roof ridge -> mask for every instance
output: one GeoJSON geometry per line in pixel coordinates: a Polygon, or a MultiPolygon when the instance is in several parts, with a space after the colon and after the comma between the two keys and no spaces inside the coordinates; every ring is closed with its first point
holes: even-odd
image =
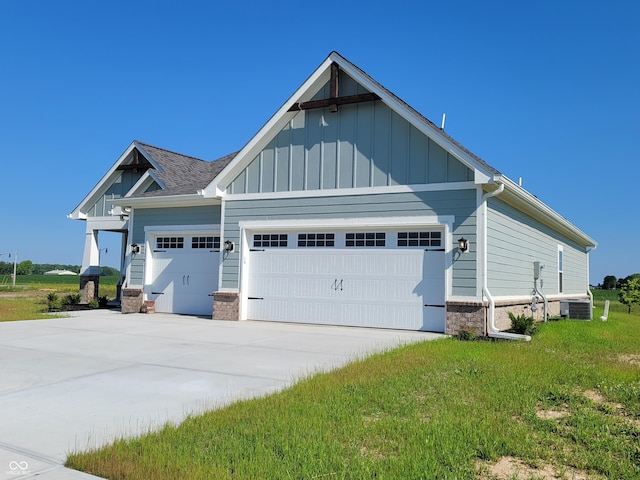
{"type": "Polygon", "coordinates": [[[154,148],[158,150],[162,150],[162,151],[183,157],[192,159],[207,163],[211,163],[211,161],[206,160],[196,157],[190,155],[186,155],[175,151],[170,150],[143,142],[134,139],[134,143],[142,145],[142,146],[154,148]]]}

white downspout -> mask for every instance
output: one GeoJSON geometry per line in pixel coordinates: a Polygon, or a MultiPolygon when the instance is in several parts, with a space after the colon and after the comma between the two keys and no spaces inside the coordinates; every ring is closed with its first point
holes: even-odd
{"type": "Polygon", "coordinates": [[[487,199],[500,194],[504,191],[505,183],[498,183],[499,187],[495,190],[484,194],[481,199],[481,203],[484,213],[483,224],[483,251],[482,266],[483,270],[482,279],[483,284],[482,289],[483,294],[487,299],[489,303],[489,326],[488,336],[492,338],[497,338],[513,340],[521,340],[530,341],[531,337],[527,335],[522,335],[499,331],[495,325],[495,302],[487,286],[488,259],[487,246],[487,199]]]}
{"type": "MultiPolygon", "coordinates": [[[[595,250],[598,246],[593,246],[592,248],[588,248],[586,252],[587,256],[586,259],[586,286],[587,292],[590,298],[592,313],[594,308],[595,308],[594,303],[592,290],[591,292],[590,287],[589,279],[590,269],[590,253],[595,250]]],[[[590,316],[593,317],[593,314],[590,316]]]]}

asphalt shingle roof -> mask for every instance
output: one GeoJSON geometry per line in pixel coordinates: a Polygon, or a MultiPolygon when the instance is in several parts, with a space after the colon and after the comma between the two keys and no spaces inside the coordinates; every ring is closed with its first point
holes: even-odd
{"type": "Polygon", "coordinates": [[[135,195],[133,197],[152,197],[196,194],[198,190],[204,189],[222,170],[236,156],[237,152],[225,156],[213,161],[207,161],[153,146],[139,141],[135,141],[136,146],[149,156],[162,170],[154,170],[154,174],[167,188],[135,195]]]}

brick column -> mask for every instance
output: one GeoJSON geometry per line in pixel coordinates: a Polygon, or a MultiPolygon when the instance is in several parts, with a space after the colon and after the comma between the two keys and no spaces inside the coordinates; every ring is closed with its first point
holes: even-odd
{"type": "Polygon", "coordinates": [[[214,300],[213,313],[212,318],[215,320],[225,320],[236,321],[240,320],[240,297],[239,293],[233,292],[216,292],[213,294],[214,300]]]}
{"type": "Polygon", "coordinates": [[[88,303],[92,300],[98,298],[99,282],[99,275],[88,274],[90,275],[80,275],[80,292],[82,296],[82,303],[88,303]]]}
{"type": "Polygon", "coordinates": [[[140,313],[143,303],[143,290],[138,288],[123,288],[122,291],[121,309],[121,313],[140,313]]]}

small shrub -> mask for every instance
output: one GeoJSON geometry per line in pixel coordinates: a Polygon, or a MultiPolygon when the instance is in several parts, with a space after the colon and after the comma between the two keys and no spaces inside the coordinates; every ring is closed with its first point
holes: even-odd
{"type": "Polygon", "coordinates": [[[90,308],[95,309],[99,308],[100,306],[99,301],[95,299],[91,299],[88,304],[90,308]]]}
{"type": "Polygon", "coordinates": [[[106,296],[99,296],[97,301],[98,303],[99,308],[106,308],[108,304],[109,300],[110,299],[106,296]]]}
{"type": "Polygon", "coordinates": [[[82,298],[81,294],[79,293],[75,293],[77,294],[70,294],[65,296],[62,300],[62,305],[66,306],[69,305],[77,305],[81,302],[82,298]]]}
{"type": "Polygon", "coordinates": [[[477,339],[477,335],[475,331],[463,329],[458,332],[457,337],[459,340],[466,341],[473,341],[477,339]]]}
{"type": "Polygon", "coordinates": [[[47,296],[47,310],[51,312],[52,311],[58,311],[60,310],[62,305],[58,295],[54,292],[50,292],[47,296]]]}
{"type": "Polygon", "coordinates": [[[517,316],[510,312],[508,314],[511,321],[511,331],[517,334],[526,335],[531,335],[535,334],[536,328],[535,324],[535,320],[532,316],[527,317],[526,315],[522,314],[517,316]]]}

